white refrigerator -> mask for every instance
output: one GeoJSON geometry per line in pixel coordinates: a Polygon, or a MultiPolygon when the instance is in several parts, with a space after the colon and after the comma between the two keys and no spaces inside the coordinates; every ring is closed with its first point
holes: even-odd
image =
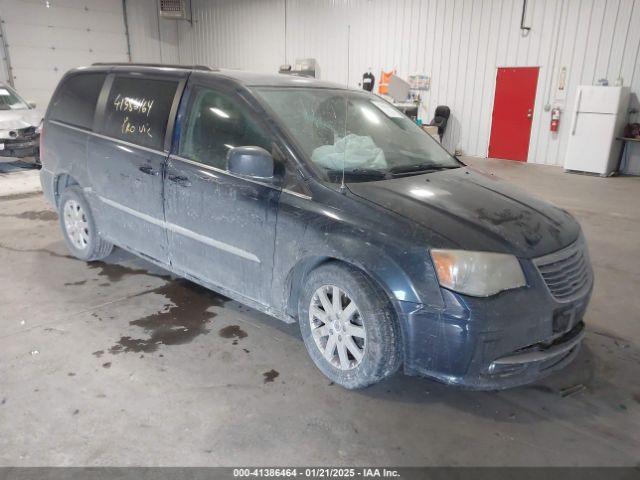
{"type": "Polygon", "coordinates": [[[621,136],[627,119],[627,115],[630,91],[628,87],[598,86],[578,86],[576,94],[576,100],[571,119],[570,131],[564,166],[565,170],[588,172],[606,176],[612,173],[617,167],[621,146],[621,142],[615,138],[621,136]]]}

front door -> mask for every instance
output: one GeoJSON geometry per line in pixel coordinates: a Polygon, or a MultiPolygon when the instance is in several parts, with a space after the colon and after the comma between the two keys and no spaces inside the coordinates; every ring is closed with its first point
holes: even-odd
{"type": "Polygon", "coordinates": [[[175,101],[179,78],[149,78],[124,74],[110,77],[106,86],[108,93],[102,103],[98,124],[98,134],[90,137],[88,147],[88,167],[93,193],[96,197],[97,223],[102,234],[116,244],[163,263],[168,261],[167,237],[164,227],[163,196],[163,169],[168,154],[165,137],[171,111],[175,101]]]}
{"type": "Polygon", "coordinates": [[[539,69],[538,67],[499,67],[497,72],[493,114],[488,156],[494,158],[522,161],[527,161],[539,69]]]}
{"type": "Polygon", "coordinates": [[[259,146],[271,151],[272,143],[269,136],[258,122],[249,105],[238,95],[204,85],[189,88],[180,118],[184,118],[182,124],[176,155],[171,155],[167,164],[165,180],[165,208],[171,263],[178,270],[264,305],[269,305],[273,260],[277,208],[280,190],[273,185],[233,175],[227,169],[226,155],[230,148],[241,146],[259,146]]]}

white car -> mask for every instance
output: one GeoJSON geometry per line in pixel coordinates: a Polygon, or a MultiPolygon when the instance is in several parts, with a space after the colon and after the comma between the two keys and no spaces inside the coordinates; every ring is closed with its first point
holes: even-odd
{"type": "Polygon", "coordinates": [[[41,124],[43,115],[33,104],[26,101],[9,85],[0,83],[0,156],[21,158],[26,157],[34,157],[36,162],[39,163],[39,143],[41,124]]]}

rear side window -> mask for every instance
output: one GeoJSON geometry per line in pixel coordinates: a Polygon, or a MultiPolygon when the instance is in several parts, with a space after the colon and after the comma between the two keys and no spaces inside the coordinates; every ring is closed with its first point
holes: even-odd
{"type": "Polygon", "coordinates": [[[169,116],[178,82],[174,81],[148,79],[143,78],[117,77],[113,83],[106,106],[104,120],[104,133],[112,137],[153,149],[162,150],[169,116]]]}
{"type": "Polygon", "coordinates": [[[57,120],[78,127],[90,130],[92,129],[93,122],[97,101],[105,79],[106,75],[99,73],[93,74],[83,74],[72,76],[64,81],[51,105],[49,119],[57,120]]]}

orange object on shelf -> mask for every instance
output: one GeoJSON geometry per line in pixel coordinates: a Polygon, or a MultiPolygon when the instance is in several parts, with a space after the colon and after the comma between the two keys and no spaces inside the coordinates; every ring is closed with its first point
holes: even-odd
{"type": "Polygon", "coordinates": [[[379,90],[379,94],[387,94],[388,92],[388,88],[389,82],[392,76],[396,74],[396,70],[391,70],[393,71],[387,72],[381,71],[381,73],[378,90],[379,90]]]}

